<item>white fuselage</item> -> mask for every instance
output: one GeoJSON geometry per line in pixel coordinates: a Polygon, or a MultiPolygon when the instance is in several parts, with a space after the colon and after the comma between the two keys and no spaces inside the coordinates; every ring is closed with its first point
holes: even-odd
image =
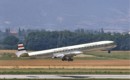
{"type": "Polygon", "coordinates": [[[75,55],[83,53],[80,51],[84,51],[99,50],[109,50],[115,47],[116,46],[114,42],[112,41],[98,41],[100,42],[95,42],[83,44],[76,45],[64,47],[51,49],[47,50],[37,51],[28,53],[29,56],[37,56],[52,57],[61,57],[65,55],[75,55]]]}

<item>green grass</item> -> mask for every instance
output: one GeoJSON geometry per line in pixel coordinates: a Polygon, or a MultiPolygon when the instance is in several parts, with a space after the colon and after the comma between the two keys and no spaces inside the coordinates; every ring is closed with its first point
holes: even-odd
{"type": "Polygon", "coordinates": [[[26,57],[22,58],[17,58],[15,54],[13,53],[0,53],[0,60],[23,60],[30,59],[30,57],[24,58],[26,57]]]}
{"type": "MultiPolygon", "coordinates": [[[[106,60],[119,59],[130,60],[130,51],[113,51],[109,54],[108,55],[107,51],[94,51],[90,52],[84,52],[85,55],[91,55],[91,58],[90,56],[80,57],[75,57],[75,59],[88,60],[106,60]]],[[[0,60],[16,60],[27,59],[31,59],[29,58],[17,58],[15,54],[13,53],[1,53],[0,56],[0,60]]],[[[48,59],[50,59],[49,57],[48,59]]]]}
{"type": "Polygon", "coordinates": [[[130,51],[112,51],[111,53],[107,53],[107,51],[96,51],[92,52],[85,52],[85,55],[92,55],[94,56],[89,59],[120,59],[129,60],[130,58],[130,51]]]}
{"type": "Polygon", "coordinates": [[[130,74],[130,70],[128,69],[0,69],[0,74],[130,74]]]}

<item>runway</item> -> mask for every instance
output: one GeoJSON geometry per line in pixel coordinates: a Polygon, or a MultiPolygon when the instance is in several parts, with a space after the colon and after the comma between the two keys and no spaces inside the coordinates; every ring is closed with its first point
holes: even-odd
{"type": "Polygon", "coordinates": [[[39,75],[35,74],[37,75],[34,74],[32,75],[0,75],[0,79],[15,79],[13,78],[18,79],[107,79],[105,78],[109,79],[107,78],[112,79],[130,79],[130,75],[39,75]]]}

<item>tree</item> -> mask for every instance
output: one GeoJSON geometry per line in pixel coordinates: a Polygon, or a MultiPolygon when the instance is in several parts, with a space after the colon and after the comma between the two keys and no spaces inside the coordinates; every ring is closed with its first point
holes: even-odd
{"type": "Polygon", "coordinates": [[[5,37],[3,41],[3,46],[4,44],[5,49],[16,49],[17,45],[17,44],[19,40],[17,37],[13,36],[9,36],[5,37]]]}

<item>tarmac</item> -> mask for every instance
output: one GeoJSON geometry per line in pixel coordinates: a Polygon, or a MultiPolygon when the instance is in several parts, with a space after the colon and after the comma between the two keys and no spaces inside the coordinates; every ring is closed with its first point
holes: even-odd
{"type": "Polygon", "coordinates": [[[92,75],[94,74],[88,75],[45,75],[39,74],[41,75],[36,74],[30,75],[8,75],[4,74],[6,75],[0,75],[0,79],[130,79],[130,75],[92,75]]]}

